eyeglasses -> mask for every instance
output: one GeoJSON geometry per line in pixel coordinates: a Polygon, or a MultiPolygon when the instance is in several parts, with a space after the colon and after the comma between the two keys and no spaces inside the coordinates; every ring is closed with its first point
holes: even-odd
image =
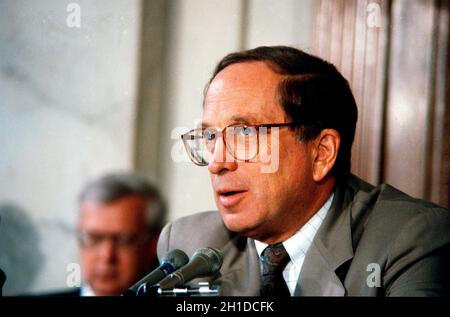
{"type": "MultiPolygon", "coordinates": [[[[219,137],[222,137],[223,143],[226,148],[228,153],[232,155],[232,161],[236,160],[248,162],[254,159],[259,152],[260,144],[260,138],[271,133],[271,128],[290,127],[297,125],[291,121],[289,123],[277,123],[253,125],[234,124],[228,126],[221,130],[209,127],[205,128],[194,129],[186,133],[181,136],[186,150],[192,162],[197,165],[202,166],[208,165],[214,152],[216,141],[219,137]]],[[[225,161],[228,161],[229,157],[225,157],[225,161]]]]}
{"type": "Polygon", "coordinates": [[[99,247],[104,241],[108,240],[112,242],[115,247],[122,248],[126,249],[134,246],[148,239],[148,235],[123,234],[107,234],[95,232],[82,231],[78,231],[77,237],[79,242],[81,246],[90,249],[94,249],[99,247]]]}

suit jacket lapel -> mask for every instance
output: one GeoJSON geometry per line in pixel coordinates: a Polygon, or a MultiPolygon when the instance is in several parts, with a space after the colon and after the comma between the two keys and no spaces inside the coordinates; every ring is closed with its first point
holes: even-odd
{"type": "Polygon", "coordinates": [[[234,296],[260,296],[260,269],[259,260],[253,239],[237,236],[224,247],[223,251],[227,256],[222,266],[225,273],[221,276],[220,281],[221,293],[224,294],[234,296]]]}
{"type": "Polygon", "coordinates": [[[337,271],[341,266],[353,257],[352,237],[351,228],[351,203],[354,193],[345,186],[337,186],[331,207],[312,243],[306,255],[294,295],[299,296],[344,296],[346,291],[342,282],[338,276],[337,271]]]}

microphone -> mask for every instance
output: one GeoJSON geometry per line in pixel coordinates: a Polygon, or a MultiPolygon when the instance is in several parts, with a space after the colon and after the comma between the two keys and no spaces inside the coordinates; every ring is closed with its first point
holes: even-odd
{"type": "Polygon", "coordinates": [[[160,266],[144,277],[123,293],[122,296],[137,296],[138,290],[140,286],[144,284],[152,286],[160,281],[164,278],[169,274],[177,270],[182,267],[187,263],[188,263],[189,259],[185,252],[178,249],[174,249],[166,254],[163,258],[160,266]]]}
{"type": "Polygon", "coordinates": [[[174,288],[183,285],[187,282],[195,278],[213,275],[219,271],[223,262],[223,257],[220,251],[213,248],[206,247],[204,248],[199,248],[194,254],[189,262],[189,263],[160,281],[158,285],[161,290],[174,288]]]}

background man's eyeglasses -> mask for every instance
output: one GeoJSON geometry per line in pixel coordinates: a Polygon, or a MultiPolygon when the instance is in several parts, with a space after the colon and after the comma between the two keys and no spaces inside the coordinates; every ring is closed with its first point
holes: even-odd
{"type": "Polygon", "coordinates": [[[252,125],[234,124],[228,126],[221,130],[209,127],[205,128],[194,129],[186,133],[181,136],[186,150],[193,163],[200,166],[206,166],[210,161],[215,149],[217,139],[222,136],[223,144],[227,151],[232,157],[230,158],[226,157],[225,160],[231,159],[231,161],[237,160],[247,162],[255,158],[259,152],[260,142],[260,137],[270,134],[272,128],[287,127],[296,126],[292,121],[288,123],[275,123],[252,125]]]}
{"type": "Polygon", "coordinates": [[[129,248],[134,246],[142,242],[147,240],[149,237],[146,235],[120,234],[106,234],[94,232],[79,231],[77,237],[80,244],[83,248],[93,249],[97,248],[107,240],[111,241],[115,247],[122,248],[129,248]]]}

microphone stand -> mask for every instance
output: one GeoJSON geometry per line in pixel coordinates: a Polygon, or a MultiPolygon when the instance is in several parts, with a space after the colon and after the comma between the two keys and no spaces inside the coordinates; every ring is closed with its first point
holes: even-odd
{"type": "Polygon", "coordinates": [[[210,286],[209,282],[199,282],[197,286],[184,285],[183,287],[179,287],[167,289],[162,289],[157,285],[150,286],[143,283],[138,289],[137,296],[146,297],[167,297],[190,296],[219,296],[219,289],[217,285],[210,286]]]}
{"type": "Polygon", "coordinates": [[[157,285],[152,285],[148,283],[143,283],[138,289],[136,293],[136,296],[141,297],[157,297],[159,296],[158,289],[159,291],[159,286],[157,285]]]}

